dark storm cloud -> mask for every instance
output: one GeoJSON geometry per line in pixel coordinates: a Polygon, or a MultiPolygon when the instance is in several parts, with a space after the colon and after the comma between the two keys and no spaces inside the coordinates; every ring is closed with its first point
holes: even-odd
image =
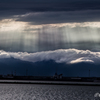
{"type": "Polygon", "coordinates": [[[89,21],[87,22],[91,21],[89,22],[96,21],[100,21],[100,10],[89,10],[85,11],[74,11],[64,12],[66,11],[62,12],[40,12],[30,13],[23,16],[24,15],[16,17],[18,18],[17,21],[31,22],[29,23],[34,24],[51,24],[60,23],[75,22],[85,22],[89,21]]]}
{"type": "Polygon", "coordinates": [[[13,18],[14,15],[19,15],[27,13],[29,11],[23,10],[18,10],[14,9],[16,10],[12,9],[13,10],[9,9],[4,9],[6,10],[0,10],[0,20],[5,19],[13,18]]]}
{"type": "Polygon", "coordinates": [[[38,15],[30,15],[26,17],[21,17],[17,20],[29,22],[31,21],[35,23],[36,24],[43,24],[54,23],[58,23],[71,22],[75,22],[88,21],[98,21],[100,17],[99,11],[96,10],[100,10],[100,0],[8,0],[0,0],[0,20],[7,18],[11,18],[15,15],[20,15],[25,14],[31,12],[38,12],[40,13],[39,17],[38,15]],[[92,10],[88,12],[87,10],[92,10]],[[92,11],[93,10],[95,11],[92,11]],[[70,12],[71,11],[73,12],[70,12]],[[78,12],[79,11],[81,12],[78,12]],[[45,13],[42,13],[43,12],[45,13]]]}
{"type": "Polygon", "coordinates": [[[100,9],[100,0],[8,0],[10,1],[6,0],[1,0],[0,3],[0,9],[28,9],[32,11],[71,11],[80,10],[95,9],[100,9]]]}

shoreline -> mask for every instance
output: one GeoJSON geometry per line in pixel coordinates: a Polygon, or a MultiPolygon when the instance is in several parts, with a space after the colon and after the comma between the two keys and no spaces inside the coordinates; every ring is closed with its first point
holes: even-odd
{"type": "Polygon", "coordinates": [[[22,80],[24,81],[18,80],[0,80],[0,84],[31,84],[44,85],[71,85],[84,86],[100,86],[100,82],[76,82],[64,81],[66,82],[58,81],[26,81],[22,80]]]}

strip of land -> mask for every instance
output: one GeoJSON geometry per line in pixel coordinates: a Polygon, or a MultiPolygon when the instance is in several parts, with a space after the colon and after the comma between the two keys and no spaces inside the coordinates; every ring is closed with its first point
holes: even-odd
{"type": "Polygon", "coordinates": [[[0,84],[36,84],[49,85],[77,85],[81,86],[79,85],[88,86],[100,86],[100,82],[76,82],[62,81],[33,81],[25,80],[27,81],[23,80],[22,81],[20,80],[0,80],[0,84]]]}

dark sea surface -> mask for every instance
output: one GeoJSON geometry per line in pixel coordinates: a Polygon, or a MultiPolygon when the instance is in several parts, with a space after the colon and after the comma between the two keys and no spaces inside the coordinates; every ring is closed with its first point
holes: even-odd
{"type": "Polygon", "coordinates": [[[100,86],[82,86],[66,85],[43,85],[27,84],[0,84],[0,100],[100,100],[100,98],[94,97],[95,93],[99,93],[100,91],[100,86]]]}

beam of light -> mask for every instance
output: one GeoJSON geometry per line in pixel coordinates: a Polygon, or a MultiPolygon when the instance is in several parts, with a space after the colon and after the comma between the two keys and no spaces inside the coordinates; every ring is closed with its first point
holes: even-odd
{"type": "Polygon", "coordinates": [[[81,49],[80,46],[83,48],[88,49],[93,49],[90,44],[93,44],[96,49],[98,49],[100,41],[100,37],[99,32],[100,30],[99,25],[100,27],[100,22],[93,22],[75,23],[69,23],[51,24],[35,25],[25,22],[16,21],[13,19],[6,19],[1,21],[0,22],[0,48],[6,50],[10,50],[11,47],[12,51],[14,50],[23,51],[32,52],[48,50],[52,50],[64,48],[77,48],[81,49]],[[95,44],[98,44],[98,47],[95,46],[95,44]],[[87,44],[90,43],[89,45],[87,44]]]}
{"type": "Polygon", "coordinates": [[[23,22],[17,22],[13,20],[15,19],[5,19],[1,21],[0,24],[0,31],[14,31],[18,30],[16,31],[23,30],[23,28],[26,24],[23,22]]]}

